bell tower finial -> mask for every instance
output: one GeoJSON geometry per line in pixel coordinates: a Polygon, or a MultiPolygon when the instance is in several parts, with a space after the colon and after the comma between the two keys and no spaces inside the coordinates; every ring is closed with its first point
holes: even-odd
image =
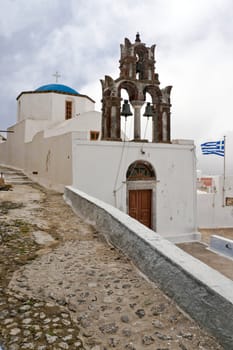
{"type": "Polygon", "coordinates": [[[141,42],[140,37],[139,31],[138,33],[137,31],[135,42],[141,42]]]}

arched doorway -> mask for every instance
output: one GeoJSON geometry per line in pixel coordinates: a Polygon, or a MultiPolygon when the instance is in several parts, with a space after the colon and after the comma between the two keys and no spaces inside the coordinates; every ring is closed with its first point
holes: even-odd
{"type": "Polygon", "coordinates": [[[128,169],[126,174],[127,184],[127,202],[128,214],[146,226],[155,229],[155,218],[153,214],[155,207],[155,193],[156,177],[155,172],[153,167],[148,161],[138,160],[131,164],[128,169]]]}

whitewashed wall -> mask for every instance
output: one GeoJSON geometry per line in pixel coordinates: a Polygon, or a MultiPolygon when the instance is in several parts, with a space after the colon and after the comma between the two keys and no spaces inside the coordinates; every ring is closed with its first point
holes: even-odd
{"type": "Polygon", "coordinates": [[[100,112],[94,111],[88,111],[79,115],[76,117],[78,121],[78,127],[80,131],[84,130],[93,131],[101,131],[101,127],[102,115],[100,112]]]}
{"type": "Polygon", "coordinates": [[[0,144],[0,161],[2,164],[14,166],[16,168],[22,169],[22,165],[24,164],[24,149],[25,127],[25,122],[23,121],[19,123],[8,129],[9,130],[14,132],[12,133],[8,133],[7,136],[7,141],[3,143],[0,144]]]}
{"type": "MultiPolygon", "coordinates": [[[[208,193],[202,192],[197,194],[197,214],[198,226],[201,228],[212,228],[229,227],[233,227],[233,206],[225,206],[225,202],[223,199],[223,194],[222,190],[223,186],[223,176],[216,177],[215,175],[214,179],[216,186],[216,192],[212,193],[208,193]]],[[[225,197],[233,197],[233,177],[226,177],[225,188],[225,197]]]]}
{"type": "Polygon", "coordinates": [[[22,120],[29,119],[46,119],[44,120],[50,119],[51,112],[52,108],[52,93],[22,93],[19,98],[18,101],[18,111],[17,122],[24,121],[22,120]]]}
{"type": "Polygon", "coordinates": [[[32,142],[25,144],[25,151],[24,170],[28,176],[43,185],[49,188],[63,192],[65,185],[72,184],[72,134],[70,133],[54,137],[44,138],[44,133],[42,132],[35,136],[32,142]]]}
{"type": "Polygon", "coordinates": [[[48,120],[52,123],[57,123],[61,122],[65,120],[65,101],[73,101],[73,113],[72,117],[74,117],[85,112],[94,110],[94,102],[87,97],[83,96],[76,96],[65,94],[55,93],[51,92],[37,93],[36,92],[30,93],[24,92],[26,93],[22,93],[18,99],[18,113],[17,122],[27,119],[44,120],[42,119],[48,120]]]}
{"type": "Polygon", "coordinates": [[[47,120],[37,120],[27,119],[23,122],[25,123],[25,127],[24,142],[28,142],[32,141],[33,137],[39,132],[46,129],[49,124],[49,121],[47,120]]]}
{"type": "Polygon", "coordinates": [[[153,229],[165,237],[184,236],[196,233],[196,185],[194,144],[161,144],[125,142],[93,141],[83,140],[83,132],[70,132],[60,135],[45,137],[44,132],[37,133],[31,142],[24,143],[25,120],[14,127],[17,132],[9,135],[9,140],[5,143],[0,145],[0,162],[23,170],[30,177],[47,187],[62,191],[65,185],[72,184],[77,188],[118,208],[127,213],[127,194],[126,173],[129,166],[136,160],[146,160],[152,164],[156,173],[156,181],[153,186],[153,229]],[[3,158],[2,149],[7,156],[3,158]]]}
{"type": "Polygon", "coordinates": [[[126,212],[126,198],[127,194],[126,185],[126,172],[130,164],[137,160],[145,160],[151,163],[154,167],[157,178],[153,208],[155,226],[156,231],[166,236],[196,232],[196,175],[195,152],[193,144],[144,144],[141,153],[142,143],[98,141],[86,142],[74,140],[73,145],[73,186],[126,212]],[[116,196],[113,195],[116,190],[116,196]]]}
{"type": "Polygon", "coordinates": [[[72,101],[73,103],[72,118],[78,117],[81,114],[88,111],[93,111],[94,109],[94,102],[89,99],[88,97],[78,96],[69,95],[52,93],[53,97],[52,98],[52,106],[51,117],[52,121],[57,122],[61,122],[65,120],[65,101],[72,101]]]}
{"type": "Polygon", "coordinates": [[[101,113],[96,111],[91,111],[89,112],[82,113],[82,114],[71,119],[65,121],[57,125],[50,128],[45,129],[45,134],[44,132],[45,137],[49,137],[63,134],[69,132],[79,131],[80,132],[85,133],[85,137],[81,137],[86,139],[86,140],[90,139],[90,131],[101,131],[101,113]]]}
{"type": "Polygon", "coordinates": [[[63,192],[64,186],[72,184],[72,133],[76,135],[75,139],[82,139],[86,140],[90,139],[90,130],[100,131],[101,125],[101,114],[95,111],[91,111],[82,114],[75,118],[68,120],[64,120],[60,123],[48,126],[50,121],[43,119],[39,120],[33,119],[26,119],[19,122],[9,129],[15,133],[9,133],[6,142],[0,144],[0,163],[9,166],[23,170],[27,175],[45,186],[63,192]]]}
{"type": "Polygon", "coordinates": [[[36,135],[31,142],[25,143],[23,142],[24,138],[25,124],[28,121],[23,121],[15,125],[13,129],[16,133],[9,134],[7,142],[1,143],[0,146],[0,163],[4,165],[23,170],[28,176],[46,187],[63,192],[65,185],[72,184],[72,132],[55,137],[44,138],[44,134],[43,131],[36,135]]]}

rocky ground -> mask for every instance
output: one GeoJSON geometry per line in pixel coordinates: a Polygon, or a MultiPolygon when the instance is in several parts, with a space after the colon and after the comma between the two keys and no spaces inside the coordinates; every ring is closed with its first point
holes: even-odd
{"type": "Polygon", "coordinates": [[[22,181],[19,181],[21,175],[6,169],[2,169],[13,185],[13,191],[0,191],[0,347],[6,350],[31,349],[39,350],[80,349],[105,350],[114,349],[139,350],[143,349],[154,350],[219,350],[223,348],[193,321],[188,318],[158,287],[145,279],[127,258],[107,244],[96,230],[79,219],[64,202],[60,194],[44,189],[21,177],[22,181]]]}

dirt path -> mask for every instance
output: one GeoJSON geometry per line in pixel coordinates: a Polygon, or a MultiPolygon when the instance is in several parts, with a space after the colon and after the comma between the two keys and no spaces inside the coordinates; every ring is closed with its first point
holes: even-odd
{"type": "Polygon", "coordinates": [[[12,192],[0,192],[0,214],[2,238],[0,268],[0,341],[8,350],[35,349],[39,350],[56,349],[84,349],[101,350],[118,349],[139,350],[143,349],[154,350],[213,350],[222,349],[216,341],[199,328],[197,324],[181,312],[174,303],[163,294],[157,286],[147,281],[124,256],[105,243],[93,227],[81,221],[64,202],[61,195],[30,184],[15,184],[12,192]]]}

